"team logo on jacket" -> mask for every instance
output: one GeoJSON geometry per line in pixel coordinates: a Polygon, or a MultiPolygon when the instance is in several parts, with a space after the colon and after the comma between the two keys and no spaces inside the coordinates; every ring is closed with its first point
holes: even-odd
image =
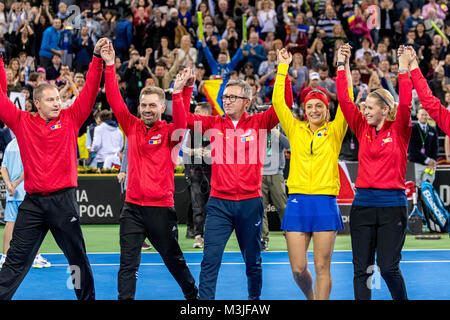
{"type": "Polygon", "coordinates": [[[160,144],[161,142],[161,134],[156,135],[158,136],[154,136],[150,138],[149,143],[150,144],[154,145],[155,144],[160,144]]]}
{"type": "Polygon", "coordinates": [[[387,137],[388,138],[382,139],[382,143],[381,146],[383,146],[387,143],[389,143],[393,141],[391,137],[390,136],[390,132],[388,132],[387,137]]]}
{"type": "Polygon", "coordinates": [[[60,129],[62,127],[60,123],[58,121],[58,123],[54,125],[50,128],[51,130],[60,129]]]}
{"type": "Polygon", "coordinates": [[[317,135],[317,136],[321,137],[322,135],[323,137],[327,136],[327,130],[326,128],[321,130],[320,130],[317,135]]]}
{"type": "Polygon", "coordinates": [[[241,142],[245,142],[252,141],[255,139],[255,136],[250,134],[252,134],[252,131],[250,130],[248,131],[239,137],[241,138],[241,142]]]}

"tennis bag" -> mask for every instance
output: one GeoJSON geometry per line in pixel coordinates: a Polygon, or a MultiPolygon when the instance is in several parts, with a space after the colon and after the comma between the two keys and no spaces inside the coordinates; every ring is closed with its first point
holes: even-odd
{"type": "Polygon", "coordinates": [[[433,187],[428,181],[421,182],[421,198],[423,206],[423,212],[426,223],[428,227],[431,232],[441,233],[450,231],[449,224],[449,212],[445,208],[441,200],[439,195],[433,187]]]}

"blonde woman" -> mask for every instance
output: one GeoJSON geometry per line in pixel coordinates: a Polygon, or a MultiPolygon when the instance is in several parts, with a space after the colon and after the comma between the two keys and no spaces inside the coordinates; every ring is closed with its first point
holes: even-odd
{"type": "Polygon", "coordinates": [[[283,48],[278,54],[278,71],[273,94],[273,105],[283,129],[289,140],[291,147],[291,160],[290,171],[287,183],[289,190],[289,197],[282,222],[282,229],[286,231],[286,238],[289,257],[294,279],[308,300],[317,299],[324,300],[329,299],[332,285],[330,266],[337,231],[343,229],[343,223],[336,199],[340,186],[339,180],[338,159],[343,139],[347,130],[347,124],[339,107],[335,119],[330,123],[329,100],[326,94],[319,90],[312,90],[304,99],[304,111],[307,117],[307,121],[300,121],[294,118],[284,99],[285,79],[293,56],[283,48]],[[312,238],[314,247],[315,289],[313,289],[313,278],[308,268],[307,257],[307,250],[312,238]]]}
{"type": "Polygon", "coordinates": [[[362,114],[357,108],[349,96],[347,90],[349,78],[343,68],[348,65],[348,59],[351,55],[351,46],[343,45],[338,54],[338,68],[336,84],[338,97],[344,116],[359,142],[359,164],[355,195],[350,214],[350,224],[354,272],[353,281],[355,300],[371,300],[371,289],[367,284],[371,275],[375,270],[375,253],[378,268],[390,291],[392,298],[396,300],[407,300],[406,286],[399,267],[402,248],[405,240],[407,221],[407,203],[405,182],[407,151],[412,129],[411,118],[412,84],[409,74],[409,66],[411,53],[402,46],[399,50],[399,104],[395,102],[394,98],[386,89],[377,89],[369,93],[365,101],[362,114]]]}

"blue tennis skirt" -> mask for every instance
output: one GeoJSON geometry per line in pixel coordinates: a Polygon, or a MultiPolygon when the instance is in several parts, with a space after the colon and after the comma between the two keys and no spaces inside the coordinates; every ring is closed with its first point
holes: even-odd
{"type": "Polygon", "coordinates": [[[303,232],[310,232],[331,231],[342,230],[344,227],[342,217],[337,202],[336,196],[322,195],[290,194],[288,200],[281,225],[281,229],[286,231],[303,232]]]}

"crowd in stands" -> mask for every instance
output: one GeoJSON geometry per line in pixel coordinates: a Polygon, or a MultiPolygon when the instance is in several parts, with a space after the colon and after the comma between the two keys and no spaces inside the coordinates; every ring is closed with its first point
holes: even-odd
{"type": "MultiPolygon", "coordinates": [[[[144,86],[157,86],[169,92],[178,70],[186,66],[194,68],[196,77],[192,105],[206,101],[203,85],[206,79],[244,79],[252,86],[254,97],[249,112],[259,112],[261,106],[270,105],[277,67],[276,50],[286,47],[294,56],[289,73],[293,88],[294,100],[293,113],[302,119],[302,101],[310,90],[319,89],[326,93],[330,101],[332,120],[338,104],[334,78],[336,74],[336,52],[344,42],[352,45],[352,73],[355,101],[361,105],[370,91],[380,87],[387,89],[398,99],[398,65],[396,50],[401,43],[413,46],[420,60],[420,68],[427,79],[434,95],[450,108],[450,53],[449,49],[450,25],[447,1],[425,0],[344,0],[340,1],[324,0],[153,0],[43,0],[13,1],[0,1],[0,52],[4,53],[7,67],[8,93],[18,92],[25,93],[27,110],[33,113],[32,90],[41,81],[53,82],[60,90],[63,107],[69,107],[83,86],[96,41],[104,36],[112,40],[117,53],[116,66],[122,95],[132,114],[137,112],[139,93],[144,86]],[[199,33],[198,11],[202,13],[203,38],[199,33]]],[[[94,113],[110,109],[102,85],[92,115],[79,131],[79,137],[89,131],[89,125],[96,123],[94,113]]],[[[412,116],[415,121],[421,103],[414,92],[412,116]]],[[[0,145],[5,138],[10,132],[1,130],[0,145]]],[[[112,115],[102,114],[107,123],[115,119],[112,115]]],[[[95,139],[90,132],[89,142],[95,139]]]]}

